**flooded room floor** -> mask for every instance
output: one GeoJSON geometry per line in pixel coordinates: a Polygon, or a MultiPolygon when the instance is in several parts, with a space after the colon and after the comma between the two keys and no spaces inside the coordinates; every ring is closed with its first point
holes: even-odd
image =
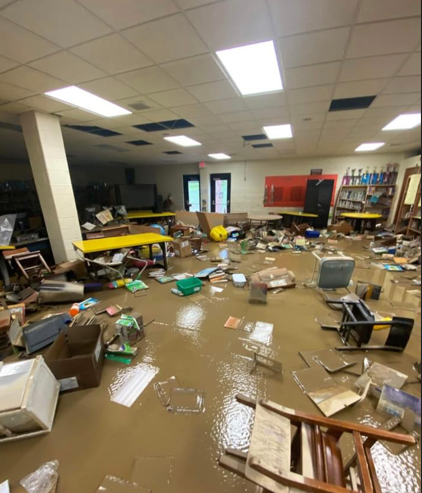
{"type": "MultiPolygon", "coordinates": [[[[292,378],[291,371],[308,368],[297,352],[340,346],[340,340],[335,333],[322,331],[315,319],[333,323],[340,315],[328,307],[318,292],[302,285],[311,278],[316,259],[309,253],[294,255],[288,251],[272,255],[278,267],[285,267],[297,274],[297,289],[269,295],[267,305],[250,305],[248,291],[227,285],[205,283],[201,293],[184,299],[171,294],[172,284],[162,285],[145,274],[143,278],[150,287],[145,297],[138,297],[124,290],[101,292],[97,298],[130,307],[143,315],[145,324],[154,320],[146,329],[146,339],[137,345],[141,350],[131,366],[105,360],[101,387],[61,396],[52,433],[43,437],[0,445],[0,483],[8,478],[14,484],[47,461],[60,460],[60,478],[58,493],[94,493],[106,475],[133,480],[157,493],[256,493],[254,486],[219,467],[217,460],[227,446],[247,452],[254,412],[235,401],[237,393],[267,398],[288,407],[319,415],[319,411],[292,378]],[[170,414],[162,405],[152,384],[176,376],[181,386],[205,391],[205,412],[197,415],[170,414]],[[157,376],[130,408],[113,403],[110,398],[130,376],[151,368],[159,370],[157,376]],[[225,329],[224,325],[230,316],[250,322],[274,323],[274,331],[256,338],[246,331],[225,329]],[[251,373],[254,352],[258,348],[265,355],[283,363],[283,375],[257,370],[251,373]],[[143,467],[143,473],[133,467],[137,458],[143,467]]],[[[354,280],[369,280],[384,287],[382,300],[369,302],[371,308],[387,316],[393,314],[416,319],[416,325],[410,344],[404,354],[378,352],[369,354],[370,358],[411,375],[413,364],[421,357],[420,299],[410,294],[412,273],[389,273],[369,266],[369,261],[358,260],[354,280]]],[[[421,452],[419,445],[398,456],[393,455],[379,443],[373,450],[384,493],[415,493],[420,491],[421,452]]],[[[362,404],[338,414],[335,418],[377,426],[390,419],[376,412],[376,401],[370,396],[362,404]]],[[[198,271],[211,265],[192,258],[170,260],[170,274],[198,271]]],[[[245,257],[237,272],[247,274],[267,268],[263,263],[267,255],[256,253],[245,257]]],[[[340,245],[349,253],[365,257],[361,246],[367,242],[345,242],[340,245]]],[[[404,391],[421,396],[420,385],[406,385],[404,391]]],[[[354,378],[341,373],[334,379],[352,385],[354,378]]],[[[111,335],[115,319],[100,316],[110,324],[106,334],[111,335]]],[[[219,255],[219,246],[213,245],[211,255],[219,255]]],[[[376,337],[385,337],[385,332],[379,332],[376,337]]],[[[369,355],[358,352],[360,358],[369,355]]]]}

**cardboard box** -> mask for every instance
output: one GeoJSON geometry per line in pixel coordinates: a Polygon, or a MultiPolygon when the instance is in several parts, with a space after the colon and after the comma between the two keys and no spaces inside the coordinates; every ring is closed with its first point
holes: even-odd
{"type": "Polygon", "coordinates": [[[175,240],[171,242],[171,246],[172,246],[176,257],[183,258],[188,257],[192,255],[192,247],[189,238],[180,238],[182,239],[175,240]]]}
{"type": "Polygon", "coordinates": [[[72,272],[77,280],[84,279],[88,277],[88,273],[85,261],[79,260],[71,261],[60,263],[54,269],[54,274],[64,274],[72,272]]]}
{"type": "Polygon", "coordinates": [[[341,233],[345,235],[349,235],[353,230],[353,228],[349,222],[345,221],[341,221],[340,223],[334,224],[331,225],[327,228],[329,232],[334,232],[341,233]]]}
{"type": "Polygon", "coordinates": [[[208,237],[211,232],[215,227],[224,225],[225,219],[225,214],[211,213],[197,212],[197,216],[202,230],[208,237]]]}
{"type": "Polygon", "coordinates": [[[94,325],[90,326],[78,326],[70,328],[61,334],[45,355],[45,361],[48,366],[61,385],[61,392],[68,392],[82,390],[100,386],[101,382],[105,351],[102,331],[100,325],[94,325]]]}

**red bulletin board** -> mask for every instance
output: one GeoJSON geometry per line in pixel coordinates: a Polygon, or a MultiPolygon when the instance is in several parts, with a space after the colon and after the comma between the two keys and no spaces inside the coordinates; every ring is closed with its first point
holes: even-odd
{"type": "Polygon", "coordinates": [[[338,175],[320,175],[316,176],[308,175],[299,175],[295,176],[276,176],[266,177],[265,188],[265,196],[264,207],[278,207],[297,208],[304,207],[305,203],[308,180],[334,180],[334,185],[332,201],[332,206],[334,206],[336,189],[337,187],[338,175]]]}

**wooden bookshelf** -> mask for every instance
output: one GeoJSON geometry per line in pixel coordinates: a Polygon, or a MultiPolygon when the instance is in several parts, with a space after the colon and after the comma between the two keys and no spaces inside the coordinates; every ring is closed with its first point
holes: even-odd
{"type": "Polygon", "coordinates": [[[399,211],[396,224],[396,234],[404,234],[408,236],[421,235],[421,188],[420,173],[419,176],[419,182],[418,189],[412,204],[406,204],[406,200],[414,174],[408,177],[405,187],[405,191],[402,197],[401,202],[399,205],[399,211]]]}

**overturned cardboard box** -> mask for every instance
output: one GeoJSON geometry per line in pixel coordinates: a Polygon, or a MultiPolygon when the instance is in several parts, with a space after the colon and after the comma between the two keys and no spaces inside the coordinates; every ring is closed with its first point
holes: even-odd
{"type": "Polygon", "coordinates": [[[89,326],[78,326],[72,327],[61,333],[54,343],[44,356],[45,362],[61,385],[61,392],[70,392],[92,388],[100,386],[101,382],[105,352],[102,329],[99,325],[93,325],[89,326]]]}
{"type": "Polygon", "coordinates": [[[331,225],[327,228],[329,232],[334,232],[341,233],[345,235],[349,235],[353,230],[352,226],[349,222],[345,221],[341,221],[340,223],[334,224],[331,225]]]}
{"type": "Polygon", "coordinates": [[[267,285],[268,289],[275,289],[279,288],[288,289],[295,288],[296,286],[295,277],[294,273],[284,268],[271,267],[273,268],[260,271],[261,272],[256,273],[251,276],[251,282],[256,284],[262,283],[267,285]]]}
{"type": "Polygon", "coordinates": [[[188,257],[192,255],[192,248],[190,240],[190,238],[179,238],[181,239],[174,240],[171,242],[171,246],[172,246],[176,257],[183,258],[188,257]]]}

